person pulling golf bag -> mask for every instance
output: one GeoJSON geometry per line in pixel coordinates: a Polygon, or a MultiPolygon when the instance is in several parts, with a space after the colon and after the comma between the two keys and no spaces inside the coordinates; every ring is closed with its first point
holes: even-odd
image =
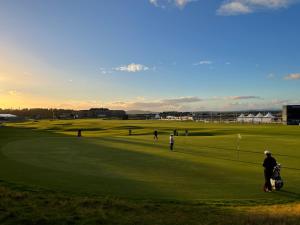
{"type": "Polygon", "coordinates": [[[271,192],[272,190],[271,180],[273,173],[274,168],[277,164],[276,160],[272,156],[270,151],[267,150],[263,152],[266,156],[263,163],[264,171],[265,182],[264,187],[264,191],[267,192],[271,192]]]}
{"type": "Polygon", "coordinates": [[[273,174],[270,180],[272,187],[273,190],[279,190],[283,187],[283,183],[284,184],[282,179],[280,175],[281,167],[281,166],[282,165],[278,164],[274,167],[273,172],[273,174]]]}

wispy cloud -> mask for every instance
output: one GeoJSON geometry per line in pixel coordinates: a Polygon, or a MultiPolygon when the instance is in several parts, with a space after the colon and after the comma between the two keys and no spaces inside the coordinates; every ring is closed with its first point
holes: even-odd
{"type": "Polygon", "coordinates": [[[171,104],[186,103],[191,103],[198,102],[202,101],[202,99],[198,97],[179,97],[181,98],[167,99],[163,100],[162,102],[167,104],[171,104]]]}
{"type": "Polygon", "coordinates": [[[158,0],[149,0],[150,3],[155,6],[158,7],[160,6],[158,0]]]}
{"type": "Polygon", "coordinates": [[[227,99],[237,100],[241,100],[256,99],[261,99],[261,97],[257,96],[230,96],[226,98],[229,98],[227,99]]]}
{"type": "Polygon", "coordinates": [[[300,73],[292,73],[294,74],[289,74],[284,77],[285,80],[299,80],[300,78],[300,73]]]}
{"type": "Polygon", "coordinates": [[[200,65],[209,65],[213,64],[213,62],[209,60],[202,60],[196,63],[194,63],[195,66],[200,65]]]}
{"type": "Polygon", "coordinates": [[[121,108],[127,110],[133,110],[133,109],[158,111],[169,110],[180,110],[186,108],[190,105],[196,104],[202,101],[202,99],[198,97],[193,96],[191,97],[180,97],[176,98],[164,99],[148,101],[146,99],[142,100],[132,101],[125,102],[121,101],[109,103],[108,106],[114,108],[121,108]]]}
{"type": "Polygon", "coordinates": [[[267,75],[267,78],[270,79],[274,79],[275,78],[275,74],[271,73],[267,75]]]}
{"type": "Polygon", "coordinates": [[[212,98],[206,99],[209,100],[249,100],[254,99],[258,100],[259,99],[263,99],[259,96],[244,96],[240,95],[242,96],[217,96],[212,98]]]}
{"type": "Polygon", "coordinates": [[[149,0],[150,3],[156,7],[163,8],[165,8],[169,6],[175,6],[181,9],[182,9],[189,3],[199,1],[197,0],[149,0]]]}
{"type": "Polygon", "coordinates": [[[288,7],[292,4],[300,2],[297,0],[225,0],[221,5],[217,11],[217,14],[220,15],[226,16],[235,15],[247,14],[259,11],[260,10],[265,10],[269,9],[274,10],[288,7]]]}
{"type": "Polygon", "coordinates": [[[149,70],[149,67],[141,64],[130,63],[132,64],[124,65],[120,66],[115,68],[116,71],[127,72],[140,72],[149,70]]]}

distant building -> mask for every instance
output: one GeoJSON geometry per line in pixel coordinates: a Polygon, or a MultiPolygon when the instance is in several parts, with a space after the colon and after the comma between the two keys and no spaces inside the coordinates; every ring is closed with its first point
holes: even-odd
{"type": "Polygon", "coordinates": [[[194,120],[193,117],[194,116],[166,116],[165,120],[182,120],[180,121],[194,120]]]}
{"type": "Polygon", "coordinates": [[[157,113],[154,118],[154,119],[159,120],[161,118],[159,114],[157,113]]]}
{"type": "Polygon", "coordinates": [[[88,110],[79,110],[77,113],[78,118],[115,118],[121,118],[121,119],[125,118],[126,114],[127,113],[123,110],[112,110],[105,108],[92,108],[88,110]]]}
{"type": "Polygon", "coordinates": [[[300,123],[300,105],[285,105],[287,106],[283,106],[282,119],[283,123],[289,125],[299,125],[300,123]]]}

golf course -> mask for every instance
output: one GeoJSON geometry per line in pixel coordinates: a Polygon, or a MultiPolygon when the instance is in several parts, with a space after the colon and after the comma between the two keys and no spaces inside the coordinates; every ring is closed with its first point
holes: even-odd
{"type": "Polygon", "coordinates": [[[87,119],[85,120],[52,120],[30,121],[19,123],[6,123],[0,127],[0,175],[1,185],[10,191],[46,193],[52,197],[57,195],[70,196],[77,198],[103,199],[107,198],[120,199],[127,202],[153,202],[166,203],[175,202],[182,207],[186,204],[206,204],[210,205],[221,204],[233,206],[241,205],[252,206],[258,206],[274,204],[294,204],[300,200],[300,131],[299,126],[287,126],[279,124],[259,125],[206,123],[173,121],[105,120],[87,119]],[[262,164],[264,157],[263,153],[267,148],[282,166],[281,174],[284,181],[284,186],[282,190],[270,193],[263,192],[264,177],[262,164]],[[175,128],[180,135],[175,136],[174,152],[169,150],[169,137],[175,128]],[[154,130],[158,130],[158,141],[154,141],[153,134],[154,130]],[[82,130],[82,137],[77,137],[78,128],[82,130]],[[186,128],[190,134],[185,135],[186,128]],[[129,129],[133,132],[129,136],[129,129]]]}

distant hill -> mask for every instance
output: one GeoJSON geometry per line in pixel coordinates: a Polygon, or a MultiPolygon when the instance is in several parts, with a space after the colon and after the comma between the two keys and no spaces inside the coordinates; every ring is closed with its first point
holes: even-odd
{"type": "Polygon", "coordinates": [[[155,112],[140,110],[129,110],[125,112],[129,115],[131,115],[136,114],[134,115],[141,114],[149,114],[153,113],[151,114],[155,113],[155,112]]]}

